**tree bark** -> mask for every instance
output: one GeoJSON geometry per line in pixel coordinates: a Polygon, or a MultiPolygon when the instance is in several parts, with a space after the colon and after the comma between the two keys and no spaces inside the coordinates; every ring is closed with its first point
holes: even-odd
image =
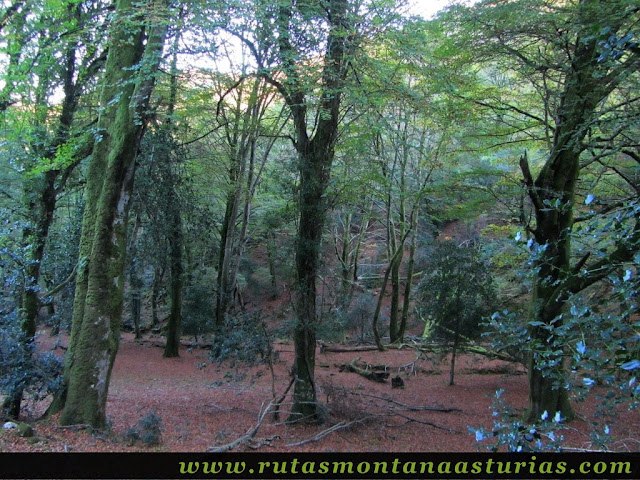
{"type": "MultiPolygon", "coordinates": [[[[183,234],[182,223],[180,212],[177,208],[172,208],[170,214],[171,227],[169,231],[170,263],[170,286],[171,308],[167,326],[167,331],[166,344],[163,356],[166,358],[177,357],[179,356],[182,319],[182,298],[183,276],[182,254],[183,246],[183,234]]],[[[176,197],[175,193],[172,189],[171,197],[176,197]]],[[[170,202],[170,209],[172,203],[176,206],[177,200],[175,202],[170,202]]]]}
{"type": "Polygon", "coordinates": [[[296,249],[296,261],[297,283],[295,306],[297,318],[294,334],[295,355],[292,373],[295,379],[293,401],[289,421],[308,420],[315,421],[319,419],[315,380],[315,359],[317,318],[316,303],[316,278],[319,272],[323,229],[326,213],[326,207],[324,195],[328,185],[338,131],[341,99],[347,72],[351,24],[347,10],[348,0],[331,0],[325,4],[326,20],[329,26],[320,88],[318,112],[314,135],[310,137],[308,131],[308,97],[311,93],[308,80],[301,78],[299,70],[304,66],[295,64],[300,55],[291,41],[297,36],[293,9],[297,8],[294,2],[281,2],[278,7],[277,21],[279,58],[288,77],[281,83],[272,78],[268,78],[282,93],[291,112],[295,131],[295,146],[298,153],[300,178],[299,221],[296,249]]]}
{"type": "MultiPolygon", "coordinates": [[[[611,93],[613,85],[603,81],[603,75],[597,59],[597,40],[593,37],[583,39],[577,36],[572,66],[567,72],[558,110],[551,153],[534,182],[525,155],[521,160],[521,167],[535,211],[536,223],[534,234],[537,243],[546,247],[534,264],[535,274],[532,299],[532,319],[544,326],[530,326],[530,334],[534,348],[529,361],[529,406],[526,417],[529,422],[538,422],[545,410],[549,415],[559,411],[567,421],[575,416],[571,407],[566,382],[567,374],[562,359],[558,358],[553,371],[542,367],[535,349],[553,348],[550,342],[555,340],[547,328],[552,325],[554,330],[562,326],[561,314],[571,292],[568,287],[572,270],[571,261],[571,235],[576,189],[580,168],[580,156],[584,148],[583,142],[588,130],[588,126],[598,105],[611,93]]],[[[593,8],[593,1],[584,1],[579,8],[593,8]]]]}
{"type": "Polygon", "coordinates": [[[158,67],[168,24],[162,21],[150,26],[149,35],[145,42],[141,16],[132,0],[117,0],[115,4],[116,19],[112,28],[101,97],[102,110],[98,123],[98,130],[102,136],[95,144],[87,178],[83,223],[78,274],[70,343],[65,364],[66,393],[60,423],[64,425],[85,423],[97,428],[106,428],[106,403],[111,371],[119,343],[122,308],[124,261],[126,246],[126,226],[135,167],[135,159],[144,130],[145,114],[154,83],[154,75],[158,67]]]}

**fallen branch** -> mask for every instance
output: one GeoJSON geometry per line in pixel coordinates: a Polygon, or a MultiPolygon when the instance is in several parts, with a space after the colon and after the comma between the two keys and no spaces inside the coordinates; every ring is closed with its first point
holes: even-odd
{"type": "Polygon", "coordinates": [[[75,424],[73,425],[62,425],[56,426],[56,429],[64,430],[77,431],[89,429],[93,428],[88,424],[75,424]]]}
{"type": "Polygon", "coordinates": [[[320,348],[320,352],[323,353],[329,352],[334,353],[344,353],[357,352],[376,351],[380,350],[376,346],[364,345],[355,346],[349,347],[350,346],[330,345],[326,344],[322,342],[319,342],[320,348]]]}
{"type": "Polygon", "coordinates": [[[388,398],[376,395],[359,392],[347,392],[354,395],[382,400],[389,403],[397,405],[406,409],[409,411],[429,411],[441,413],[461,412],[462,410],[458,408],[450,407],[424,406],[416,406],[407,404],[388,398]]]}
{"type": "Polygon", "coordinates": [[[342,372],[344,371],[356,373],[360,375],[369,380],[379,383],[385,383],[391,373],[382,369],[385,367],[379,368],[374,367],[371,369],[365,369],[361,368],[356,365],[357,359],[348,364],[343,364],[339,366],[339,371],[342,372]]]}
{"type": "Polygon", "coordinates": [[[462,432],[435,424],[434,423],[417,419],[398,413],[394,414],[409,421],[410,422],[415,422],[421,424],[430,426],[434,428],[446,431],[450,433],[460,434],[462,432]]]}
{"type": "Polygon", "coordinates": [[[216,453],[225,452],[231,450],[244,443],[248,442],[255,436],[263,422],[267,414],[270,410],[274,402],[270,402],[264,410],[261,408],[256,425],[247,431],[246,433],[235,440],[234,441],[224,445],[216,447],[209,447],[208,451],[216,453]]]}
{"type": "Polygon", "coordinates": [[[320,432],[314,436],[308,439],[298,442],[285,445],[288,447],[295,447],[318,441],[330,434],[336,431],[348,428],[355,424],[362,423],[367,420],[371,418],[378,417],[376,416],[368,416],[360,419],[348,422],[342,421],[336,424],[331,427],[320,432]]]}
{"type": "Polygon", "coordinates": [[[274,441],[282,438],[278,435],[274,435],[266,438],[254,439],[248,439],[245,443],[247,447],[253,450],[257,450],[265,446],[271,446],[274,441]]]}
{"type": "Polygon", "coordinates": [[[291,388],[294,384],[296,379],[296,376],[292,376],[292,377],[289,384],[280,398],[275,401],[273,417],[274,421],[278,421],[279,419],[280,407],[286,396],[291,388]]]}

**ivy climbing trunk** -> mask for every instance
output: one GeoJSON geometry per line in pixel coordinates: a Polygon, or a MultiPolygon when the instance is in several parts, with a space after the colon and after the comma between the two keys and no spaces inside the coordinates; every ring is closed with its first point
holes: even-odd
{"type": "Polygon", "coordinates": [[[144,130],[145,114],[154,83],[154,76],[160,60],[167,27],[167,20],[155,18],[153,24],[147,23],[148,33],[145,39],[144,15],[132,0],[115,0],[115,18],[110,34],[109,49],[102,86],[101,101],[102,109],[98,122],[99,137],[95,142],[91,161],[88,170],[78,272],[70,343],[65,362],[65,387],[61,424],[88,424],[96,428],[104,428],[106,424],[106,402],[112,366],[118,349],[123,298],[124,264],[129,203],[135,169],[135,159],[144,130]]]}

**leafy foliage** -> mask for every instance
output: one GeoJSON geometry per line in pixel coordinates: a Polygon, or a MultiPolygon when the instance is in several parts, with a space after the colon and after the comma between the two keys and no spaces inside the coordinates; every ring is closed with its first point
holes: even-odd
{"type": "Polygon", "coordinates": [[[239,362],[251,365],[263,363],[270,363],[274,361],[277,354],[273,348],[273,338],[264,322],[261,311],[257,311],[228,317],[225,327],[217,330],[210,356],[212,361],[217,362],[228,360],[233,364],[239,362]]]}
{"type": "Polygon", "coordinates": [[[140,442],[147,446],[156,446],[162,444],[162,419],[156,413],[154,409],[148,414],[140,419],[136,425],[128,429],[125,435],[125,439],[130,446],[140,442]]]}
{"type": "Polygon", "coordinates": [[[17,315],[15,311],[0,317],[0,392],[7,394],[17,391],[22,391],[35,400],[43,400],[46,396],[56,394],[60,389],[62,382],[62,363],[60,358],[49,352],[41,353],[36,350],[34,341],[25,341],[23,333],[17,323],[17,315]]]}
{"type": "Polygon", "coordinates": [[[478,335],[483,317],[492,314],[495,295],[492,284],[492,279],[485,263],[480,259],[478,251],[472,247],[457,246],[453,241],[446,241],[435,248],[429,271],[423,278],[418,286],[419,296],[417,303],[418,314],[424,319],[435,321],[438,327],[434,332],[434,336],[453,342],[457,335],[472,338],[478,335]]]}

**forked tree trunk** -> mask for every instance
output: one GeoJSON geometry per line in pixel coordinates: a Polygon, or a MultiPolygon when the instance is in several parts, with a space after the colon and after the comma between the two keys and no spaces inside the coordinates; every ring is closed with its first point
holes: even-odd
{"type": "Polygon", "coordinates": [[[297,35],[294,17],[295,2],[279,2],[276,26],[279,34],[278,44],[280,59],[288,77],[283,84],[271,78],[283,95],[291,111],[295,129],[295,145],[298,152],[300,177],[299,222],[296,250],[297,291],[295,301],[297,320],[294,332],[295,352],[293,370],[295,381],[290,421],[319,419],[315,380],[315,358],[317,321],[316,300],[316,278],[319,273],[323,228],[326,212],[325,192],[329,181],[340,117],[341,92],[344,87],[347,71],[351,25],[347,10],[348,0],[332,0],[325,5],[326,19],[329,25],[319,99],[317,119],[313,136],[308,134],[308,102],[312,92],[308,91],[308,79],[302,80],[298,69],[304,67],[295,63],[299,53],[291,42],[297,35]]]}
{"type": "MultiPolygon", "coordinates": [[[[600,80],[596,39],[577,39],[572,67],[567,74],[558,112],[552,147],[547,161],[534,182],[525,155],[521,160],[521,167],[536,214],[535,241],[546,248],[534,265],[535,274],[532,301],[532,319],[538,323],[529,328],[533,345],[548,345],[555,350],[549,341],[554,339],[552,332],[562,326],[561,314],[571,292],[567,288],[572,274],[571,255],[571,235],[576,188],[580,167],[580,154],[584,148],[583,141],[587,133],[587,126],[597,106],[610,92],[612,87],[605,84],[600,80]]],[[[567,374],[560,353],[553,371],[541,366],[540,359],[534,350],[530,356],[529,367],[529,406],[526,417],[529,422],[538,422],[545,411],[551,415],[558,411],[564,419],[574,418],[567,388],[567,374]]],[[[585,6],[594,2],[586,1],[585,6]]]]}
{"type": "Polygon", "coordinates": [[[144,115],[154,83],[154,74],[158,66],[167,27],[165,22],[151,26],[148,40],[144,41],[141,13],[132,0],[117,0],[115,6],[116,20],[113,24],[101,98],[102,111],[97,125],[101,138],[95,144],[88,172],[78,274],[70,343],[65,366],[66,393],[60,422],[64,425],[77,424],[88,424],[96,428],[104,428],[106,424],[106,403],[111,371],[119,343],[122,302],[127,219],[135,169],[135,159],[144,129],[144,115]]]}

